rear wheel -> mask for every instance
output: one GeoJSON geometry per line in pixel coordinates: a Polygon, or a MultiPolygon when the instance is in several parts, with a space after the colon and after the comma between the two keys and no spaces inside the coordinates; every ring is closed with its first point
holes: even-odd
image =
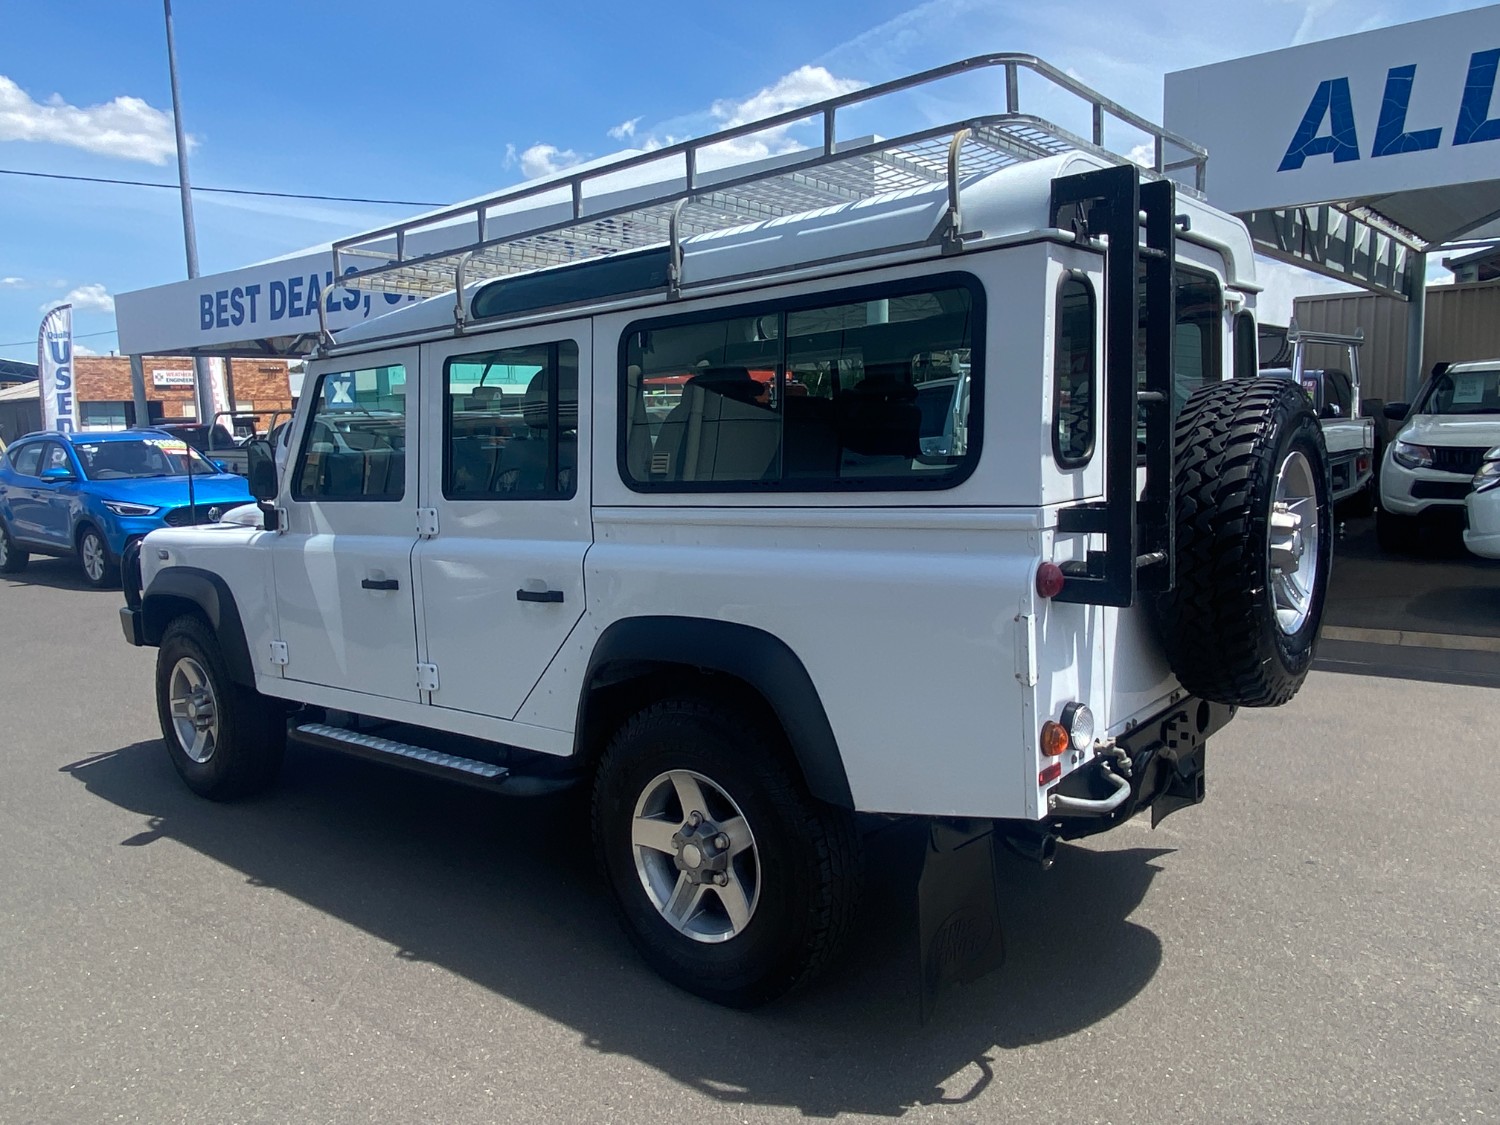
{"type": "Polygon", "coordinates": [[[84,525],[77,537],[77,552],[80,565],[85,581],[91,586],[97,588],[107,588],[118,583],[118,567],[110,557],[105,539],[101,533],[91,525],[84,525]]]}
{"type": "Polygon", "coordinates": [[[1267,378],[1217,384],[1199,389],[1188,399],[1176,424],[1176,498],[1177,584],[1158,604],[1173,673],[1187,690],[1206,699],[1235,705],[1270,706],[1284,703],[1296,693],[1309,669],[1326,595],[1332,548],[1329,468],[1322,432],[1304,394],[1289,381],[1267,378]]]}
{"type": "Polygon", "coordinates": [[[4,522],[0,522],[0,573],[17,573],[25,568],[29,560],[29,553],[17,547],[4,522]]]}
{"type": "Polygon", "coordinates": [[[190,615],[177,618],[168,625],[158,650],[156,678],[158,716],[169,757],[186,784],[198,795],[215,800],[228,800],[249,795],[268,786],[279,772],[286,741],[285,714],[279,704],[231,680],[214,633],[203,619],[190,615]]]}
{"type": "Polygon", "coordinates": [[[637,713],[614,737],[596,773],[593,815],[596,850],[626,931],[645,960],[671,983],[707,999],[734,1007],[753,1007],[811,980],[829,961],[851,919],[859,885],[858,840],[850,814],[812,799],[789,764],[784,737],[752,711],[704,700],[674,698],[637,713]]]}

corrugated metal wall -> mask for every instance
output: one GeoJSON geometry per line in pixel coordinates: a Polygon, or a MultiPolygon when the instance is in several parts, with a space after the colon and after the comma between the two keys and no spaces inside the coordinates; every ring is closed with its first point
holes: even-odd
{"type": "MultiPolygon", "coordinates": [[[[1293,313],[1300,327],[1312,330],[1349,333],[1362,328],[1366,339],[1360,355],[1363,398],[1390,402],[1404,400],[1408,305],[1403,301],[1371,294],[1359,293],[1296,297],[1293,313]]],[[[1428,373],[1435,363],[1500,358],[1500,282],[1432,286],[1428,290],[1422,370],[1428,373]]]]}

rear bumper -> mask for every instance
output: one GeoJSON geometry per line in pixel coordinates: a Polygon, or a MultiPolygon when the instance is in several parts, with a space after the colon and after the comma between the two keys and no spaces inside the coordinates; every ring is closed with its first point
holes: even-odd
{"type": "Polygon", "coordinates": [[[1107,831],[1150,806],[1154,825],[1172,812],[1203,800],[1207,739],[1231,720],[1237,708],[1187,696],[1114,740],[1113,747],[1059,782],[1048,792],[1049,809],[1042,825],[1059,838],[1072,839],[1107,831]]]}

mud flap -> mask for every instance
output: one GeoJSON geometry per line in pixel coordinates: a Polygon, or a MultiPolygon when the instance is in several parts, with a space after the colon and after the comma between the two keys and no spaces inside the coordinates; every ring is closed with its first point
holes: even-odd
{"type": "Polygon", "coordinates": [[[1206,744],[1199,744],[1193,752],[1179,757],[1174,761],[1163,757],[1163,765],[1171,768],[1166,787],[1151,805],[1151,816],[1153,828],[1173,812],[1203,802],[1205,795],[1206,744]]]}
{"type": "Polygon", "coordinates": [[[998,907],[994,850],[997,839],[992,826],[984,821],[954,822],[934,820],[927,822],[920,874],[916,885],[921,1020],[927,1022],[943,989],[950,985],[972,981],[1000,967],[1005,959],[998,907]]]}

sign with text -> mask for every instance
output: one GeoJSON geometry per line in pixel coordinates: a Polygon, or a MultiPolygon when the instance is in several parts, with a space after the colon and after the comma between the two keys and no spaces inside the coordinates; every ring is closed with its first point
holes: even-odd
{"type": "Polygon", "coordinates": [[[65,304],[55,308],[46,314],[40,327],[38,341],[38,381],[44,429],[75,433],[78,429],[78,407],[74,384],[71,305],[65,304]]]}
{"type": "Polygon", "coordinates": [[[195,371],[191,368],[183,369],[152,369],[152,381],[154,387],[185,387],[190,388],[195,386],[195,371]]]}
{"type": "Polygon", "coordinates": [[[1495,96],[1500,63],[1500,4],[1169,74],[1165,78],[1165,126],[1209,149],[1207,188],[1210,203],[1233,212],[1356,199],[1387,193],[1500,180],[1500,104],[1495,96]]]}

